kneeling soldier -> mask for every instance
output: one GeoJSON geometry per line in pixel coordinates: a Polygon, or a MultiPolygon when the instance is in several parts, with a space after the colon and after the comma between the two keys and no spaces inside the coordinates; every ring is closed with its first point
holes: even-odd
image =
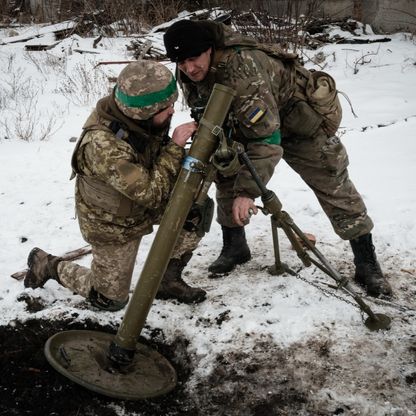
{"type": "MultiPolygon", "coordinates": [[[[158,223],[163,213],[181,167],[185,144],[197,128],[194,122],[182,124],[175,129],[171,138],[167,135],[174,110],[173,105],[178,96],[175,79],[172,74],[163,64],[147,61],[128,64],[119,75],[116,86],[112,94],[98,101],[95,109],[85,123],[82,134],[76,146],[72,159],[73,177],[76,177],[76,210],[83,238],[91,245],[93,258],[90,269],[49,254],[36,247],[29,253],[28,262],[29,269],[23,284],[28,288],[42,287],[48,279],[55,279],[62,285],[87,298],[92,305],[104,310],[116,311],[126,306],[134,266],[141,238],[152,232],[153,226],[158,223]]],[[[172,298],[185,303],[195,303],[203,301],[206,295],[204,290],[188,286],[182,279],[181,275],[200,239],[195,232],[183,230],[179,238],[158,291],[157,298],[165,299],[172,298]]]]}

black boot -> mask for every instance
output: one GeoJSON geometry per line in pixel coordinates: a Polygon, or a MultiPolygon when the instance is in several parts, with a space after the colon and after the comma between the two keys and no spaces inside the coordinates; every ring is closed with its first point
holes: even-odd
{"type": "Polygon", "coordinates": [[[237,265],[242,264],[250,260],[251,256],[250,250],[247,244],[244,227],[235,227],[233,228],[222,226],[223,240],[223,247],[219,257],[209,266],[208,271],[214,274],[221,274],[229,272],[237,265]]]}
{"type": "Polygon", "coordinates": [[[108,311],[118,311],[122,309],[127,305],[129,298],[123,301],[112,300],[108,298],[102,294],[96,291],[94,287],[92,287],[87,298],[91,305],[101,310],[108,311]]]}
{"type": "Polygon", "coordinates": [[[354,255],[354,262],[356,267],[355,276],[355,280],[367,289],[367,294],[371,296],[388,295],[392,295],[392,290],[389,284],[383,275],[381,268],[376,258],[375,249],[372,243],[372,237],[370,233],[349,241],[350,242],[354,255]]]}
{"type": "Polygon", "coordinates": [[[40,248],[34,247],[29,254],[27,262],[29,268],[24,279],[24,286],[27,287],[34,288],[43,287],[46,282],[50,279],[53,279],[59,281],[57,270],[58,263],[62,260],[61,258],[47,253],[40,248]]]}
{"type": "Polygon", "coordinates": [[[156,297],[158,299],[175,299],[180,302],[189,304],[192,303],[199,303],[206,299],[206,292],[199,288],[195,288],[191,287],[183,280],[181,276],[184,268],[187,264],[192,256],[192,253],[186,253],[179,259],[171,259],[168,265],[167,269],[161,282],[156,297]]]}

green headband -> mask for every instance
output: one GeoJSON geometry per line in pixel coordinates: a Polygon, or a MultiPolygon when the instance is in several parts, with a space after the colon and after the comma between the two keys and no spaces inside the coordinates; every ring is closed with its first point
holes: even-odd
{"type": "Polygon", "coordinates": [[[176,82],[175,78],[173,76],[171,82],[162,90],[142,95],[135,96],[131,96],[127,95],[121,91],[117,84],[115,90],[115,96],[120,102],[128,107],[138,108],[150,106],[157,103],[165,100],[177,91],[176,82]]]}

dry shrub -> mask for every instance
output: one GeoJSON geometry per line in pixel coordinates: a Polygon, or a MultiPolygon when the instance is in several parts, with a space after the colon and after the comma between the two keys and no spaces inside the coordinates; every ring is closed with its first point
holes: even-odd
{"type": "Polygon", "coordinates": [[[308,26],[315,18],[323,3],[323,0],[245,0],[241,1],[232,0],[228,1],[207,1],[202,3],[210,7],[220,7],[226,10],[231,9],[232,22],[238,31],[244,34],[256,38],[259,42],[268,43],[279,43],[283,48],[293,50],[302,49],[305,44],[305,36],[308,26]]]}
{"type": "Polygon", "coordinates": [[[56,92],[63,95],[70,103],[77,105],[85,106],[94,104],[96,101],[107,93],[108,82],[108,78],[106,74],[100,67],[94,68],[92,62],[86,61],[82,63],[78,63],[72,71],[62,73],[62,80],[56,90],[56,92]]]}

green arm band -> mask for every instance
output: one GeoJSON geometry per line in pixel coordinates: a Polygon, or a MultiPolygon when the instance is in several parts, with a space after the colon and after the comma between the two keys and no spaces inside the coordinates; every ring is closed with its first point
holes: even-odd
{"type": "Polygon", "coordinates": [[[116,85],[115,95],[119,101],[128,107],[139,108],[149,106],[167,99],[177,90],[175,77],[171,81],[164,89],[155,92],[142,95],[135,96],[131,96],[124,94],[116,85]]]}
{"type": "Polygon", "coordinates": [[[264,138],[260,138],[256,140],[256,142],[270,144],[277,145],[281,144],[281,134],[279,129],[272,133],[272,135],[264,138]]]}

